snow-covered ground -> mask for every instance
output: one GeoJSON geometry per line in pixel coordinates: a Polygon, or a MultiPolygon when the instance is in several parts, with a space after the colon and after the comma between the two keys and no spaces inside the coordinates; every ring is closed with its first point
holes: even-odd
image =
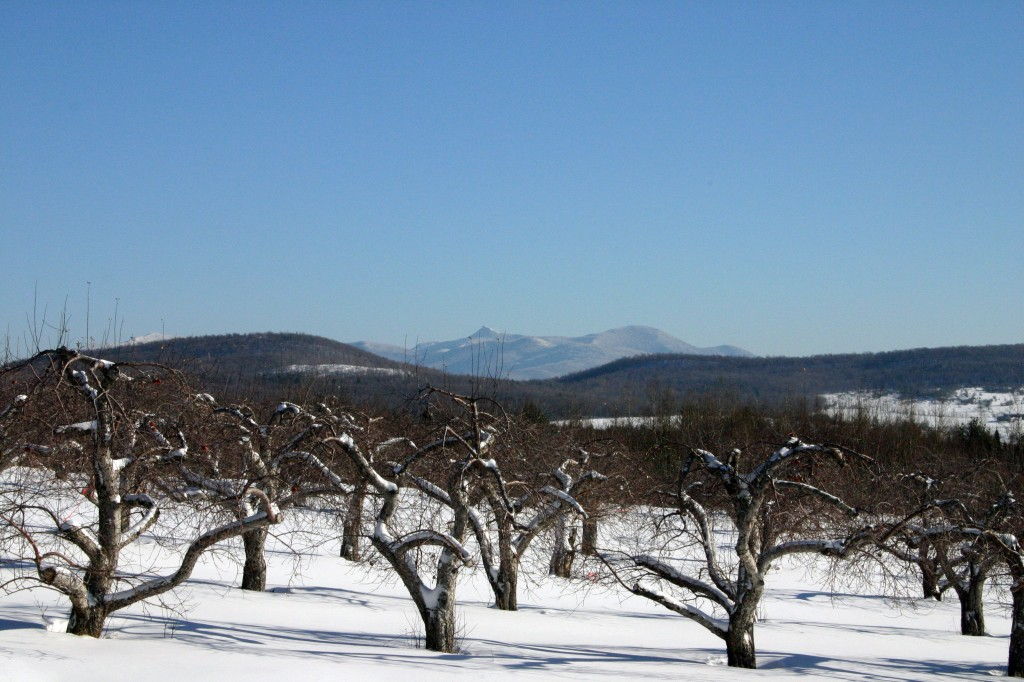
{"type": "MultiPolygon", "coordinates": [[[[958,608],[953,594],[943,603],[916,601],[900,610],[876,594],[846,587],[832,595],[804,567],[789,565],[772,572],[763,612],[767,620],[757,625],[758,671],[738,671],[725,668],[723,643],[698,626],[647,601],[580,579],[571,581],[533,575],[521,589],[520,612],[503,612],[490,608],[490,592],[481,575],[468,575],[459,588],[462,653],[440,655],[416,647],[419,617],[400,583],[382,581],[381,566],[354,565],[337,557],[337,543],[327,541],[299,560],[279,542],[269,556],[270,591],[252,594],[237,589],[238,565],[221,554],[207,555],[190,581],[168,601],[175,609],[139,605],[113,615],[103,640],[93,640],[45,630],[43,621],[64,615],[65,603],[53,592],[21,592],[0,597],[0,680],[161,680],[450,679],[454,677],[552,679],[674,679],[697,680],[773,679],[908,680],[980,679],[1003,674],[1010,626],[1004,609],[1005,593],[992,592],[987,612],[990,637],[965,637],[958,634],[958,608]]],[[[147,562],[164,551],[148,538],[139,550],[147,562]]]]}
{"type": "MultiPolygon", "coordinates": [[[[648,416],[624,416],[622,417],[601,417],[585,418],[577,420],[560,420],[553,422],[557,425],[561,426],[579,424],[597,429],[606,429],[619,426],[631,426],[638,427],[651,426],[657,418],[648,416]]],[[[678,421],[678,417],[670,417],[668,421],[678,421]]]]}
{"type": "Polygon", "coordinates": [[[310,365],[294,364],[273,371],[274,374],[302,374],[333,375],[337,374],[350,375],[356,374],[361,375],[375,374],[392,375],[403,375],[408,373],[402,370],[392,368],[360,366],[344,364],[322,364],[310,365]]]}
{"type": "Polygon", "coordinates": [[[895,393],[846,392],[821,395],[826,410],[850,416],[863,412],[872,417],[882,420],[910,418],[936,427],[953,427],[966,424],[972,420],[978,420],[989,429],[998,432],[1003,436],[1020,435],[1024,430],[1024,388],[1009,392],[993,392],[977,387],[967,387],[956,390],[948,397],[941,399],[906,399],[895,393]]]}
{"type": "MultiPolygon", "coordinates": [[[[819,395],[827,412],[852,417],[862,413],[879,420],[895,420],[909,418],[935,427],[948,428],[967,424],[973,420],[978,420],[989,429],[1003,436],[1019,436],[1024,434],[1024,387],[1015,391],[995,392],[976,387],[959,388],[946,398],[922,399],[907,399],[896,393],[846,392],[819,395]]],[[[648,426],[654,423],[655,417],[632,416],[589,418],[575,422],[562,421],[558,424],[581,423],[601,430],[615,426],[648,426]]],[[[670,421],[679,419],[671,416],[670,421]]]]}

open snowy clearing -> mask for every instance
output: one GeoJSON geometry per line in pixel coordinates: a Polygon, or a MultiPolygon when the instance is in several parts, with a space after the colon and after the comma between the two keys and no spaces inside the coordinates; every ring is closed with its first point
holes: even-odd
{"type": "Polygon", "coordinates": [[[396,376],[407,375],[406,371],[392,368],[359,366],[346,364],[317,364],[313,365],[303,364],[293,364],[280,369],[272,370],[267,374],[304,374],[327,375],[392,375],[396,376]]]}
{"type": "MultiPolygon", "coordinates": [[[[966,425],[974,419],[990,430],[1004,437],[1021,435],[1024,431],[1024,388],[1013,391],[996,392],[977,387],[966,387],[955,390],[944,399],[907,399],[896,393],[883,393],[860,391],[821,394],[826,413],[852,418],[862,415],[882,422],[909,419],[937,428],[950,428],[966,425]]],[[[648,426],[656,422],[656,417],[633,416],[629,417],[606,417],[588,418],[576,421],[597,429],[605,429],[618,426],[648,426]]],[[[577,423],[574,421],[564,420],[555,423],[562,424],[577,423]]],[[[678,421],[679,417],[670,417],[669,421],[678,421]]]]}
{"type": "Polygon", "coordinates": [[[963,426],[975,419],[989,429],[1004,436],[1019,436],[1024,430],[1024,388],[1013,391],[996,392],[977,387],[959,388],[944,399],[907,399],[896,393],[851,392],[824,394],[819,397],[825,402],[826,411],[849,418],[862,414],[881,421],[889,421],[908,418],[930,426],[945,428],[963,426]]]}
{"type": "MultiPolygon", "coordinates": [[[[594,585],[585,579],[569,581],[546,577],[521,584],[520,612],[502,612],[489,607],[491,594],[482,575],[467,573],[459,588],[459,618],[464,632],[461,654],[438,654],[415,647],[421,622],[403,587],[394,581],[382,583],[380,568],[352,564],[336,557],[337,544],[329,541],[299,561],[279,544],[268,556],[270,588],[266,594],[238,590],[238,566],[222,554],[207,555],[190,581],[169,600],[175,610],[139,605],[114,614],[101,641],[45,630],[44,619],[65,616],[66,604],[55,592],[21,592],[0,598],[0,680],[100,680],[263,679],[378,678],[446,679],[461,676],[591,679],[750,679],[806,677],[857,680],[981,679],[1004,674],[1009,625],[1000,591],[989,594],[987,618],[991,636],[974,638],[958,634],[959,611],[953,594],[943,603],[916,601],[917,607],[897,609],[880,596],[847,593],[831,596],[803,566],[788,566],[772,572],[763,612],[767,619],[756,626],[759,670],[741,671],[724,667],[724,644],[702,628],[645,600],[594,585]]],[[[151,539],[145,552],[160,552],[151,539]]]]}

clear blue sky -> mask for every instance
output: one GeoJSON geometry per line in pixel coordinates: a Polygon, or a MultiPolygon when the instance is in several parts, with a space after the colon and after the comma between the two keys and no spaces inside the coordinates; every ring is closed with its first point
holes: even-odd
{"type": "Polygon", "coordinates": [[[732,343],[762,354],[800,354],[1024,341],[1024,3],[1020,2],[525,2],[3,3],[0,7],[0,324],[20,335],[35,289],[51,315],[67,301],[74,336],[84,336],[87,281],[91,284],[92,335],[119,309],[127,336],[165,328],[174,335],[276,330],[397,343],[465,336],[483,324],[513,333],[578,335],[627,324],[649,324],[697,345],[732,343]]]}

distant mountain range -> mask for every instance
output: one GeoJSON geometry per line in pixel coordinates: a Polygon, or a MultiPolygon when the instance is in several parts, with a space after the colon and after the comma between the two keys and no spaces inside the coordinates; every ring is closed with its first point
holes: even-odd
{"type": "MultiPolygon", "coordinates": [[[[446,374],[425,364],[405,364],[335,340],[303,334],[264,333],[175,338],[98,350],[102,357],[119,361],[153,361],[183,369],[219,399],[272,401],[299,396],[335,395],[363,404],[407,410],[422,387],[436,386],[467,394],[483,394],[494,397],[509,410],[518,410],[529,401],[551,417],[647,415],[654,400],[723,392],[739,397],[770,401],[849,391],[897,392],[905,396],[933,397],[970,385],[999,391],[1020,390],[1024,383],[1024,344],[920,349],[874,353],[793,357],[736,357],[674,353],[648,354],[651,345],[631,345],[644,338],[662,339],[658,330],[629,328],[572,339],[504,336],[504,345],[498,345],[502,336],[486,328],[468,338],[486,339],[476,352],[466,340],[451,343],[449,348],[481,359],[476,378],[459,374],[449,365],[446,374]],[[553,379],[522,381],[503,380],[488,372],[485,362],[493,362],[499,348],[507,366],[513,357],[506,348],[518,339],[530,339],[540,351],[567,340],[567,359],[578,346],[640,354],[553,379]]],[[[440,355],[459,356],[452,350],[440,355]]]]}
{"type": "Polygon", "coordinates": [[[548,336],[531,336],[498,332],[485,325],[469,336],[454,340],[420,343],[408,349],[393,345],[362,341],[350,345],[386,358],[446,371],[452,374],[491,376],[521,380],[553,378],[593,368],[626,357],[657,354],[672,354],[752,357],[752,353],[734,346],[724,345],[707,348],[699,348],[652,327],[642,326],[628,326],[578,337],[548,336]]]}

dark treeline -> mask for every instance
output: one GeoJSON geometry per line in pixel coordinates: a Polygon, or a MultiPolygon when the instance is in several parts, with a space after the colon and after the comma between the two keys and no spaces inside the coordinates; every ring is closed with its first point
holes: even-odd
{"type": "Polygon", "coordinates": [[[982,386],[992,389],[1024,386],[1024,344],[1011,345],[920,349],[879,353],[758,358],[676,355],[662,355],[628,358],[555,380],[559,384],[593,395],[619,395],[619,399],[641,400],[643,391],[653,382],[681,393],[725,389],[750,397],[767,398],[858,390],[896,391],[908,396],[924,396],[965,386],[982,386]]]}
{"type": "Polygon", "coordinates": [[[944,429],[934,428],[903,418],[877,420],[867,414],[848,416],[830,415],[816,410],[813,401],[755,402],[730,393],[705,393],[684,399],[661,413],[650,426],[615,425],[602,429],[591,429],[593,439],[605,438],[621,444],[632,460],[630,466],[643,470],[654,479],[678,470],[680,459],[692,448],[702,448],[715,452],[744,451],[771,446],[783,442],[793,433],[810,442],[839,443],[871,457],[887,469],[905,471],[933,468],[937,470],[956,470],[993,462],[1001,469],[1024,474],[1024,440],[1001,437],[977,422],[944,429]]]}
{"type": "Polygon", "coordinates": [[[123,361],[137,362],[141,361],[158,362],[197,373],[227,377],[249,377],[295,364],[343,364],[372,367],[397,368],[402,365],[346,344],[322,337],[295,333],[256,333],[252,334],[230,334],[175,338],[162,341],[100,349],[94,352],[123,361]]]}
{"type": "Polygon", "coordinates": [[[242,397],[265,396],[269,401],[282,394],[326,394],[358,397],[377,406],[395,410],[424,385],[444,386],[458,392],[491,394],[517,411],[527,405],[550,418],[655,414],[666,394],[680,398],[728,393],[746,400],[774,403],[830,392],[857,390],[892,391],[915,397],[935,395],[965,386],[983,386],[992,390],[1024,386],[1024,344],[911,350],[880,353],[814,356],[801,358],[746,358],[684,355],[664,355],[627,358],[566,377],[541,381],[514,381],[493,377],[471,377],[446,374],[437,370],[391,361],[339,342],[304,334],[262,333],[185,338],[103,350],[104,356],[123,361],[157,361],[193,374],[219,395],[242,397]],[[343,364],[389,371],[321,375],[284,371],[289,365],[343,364]]]}

